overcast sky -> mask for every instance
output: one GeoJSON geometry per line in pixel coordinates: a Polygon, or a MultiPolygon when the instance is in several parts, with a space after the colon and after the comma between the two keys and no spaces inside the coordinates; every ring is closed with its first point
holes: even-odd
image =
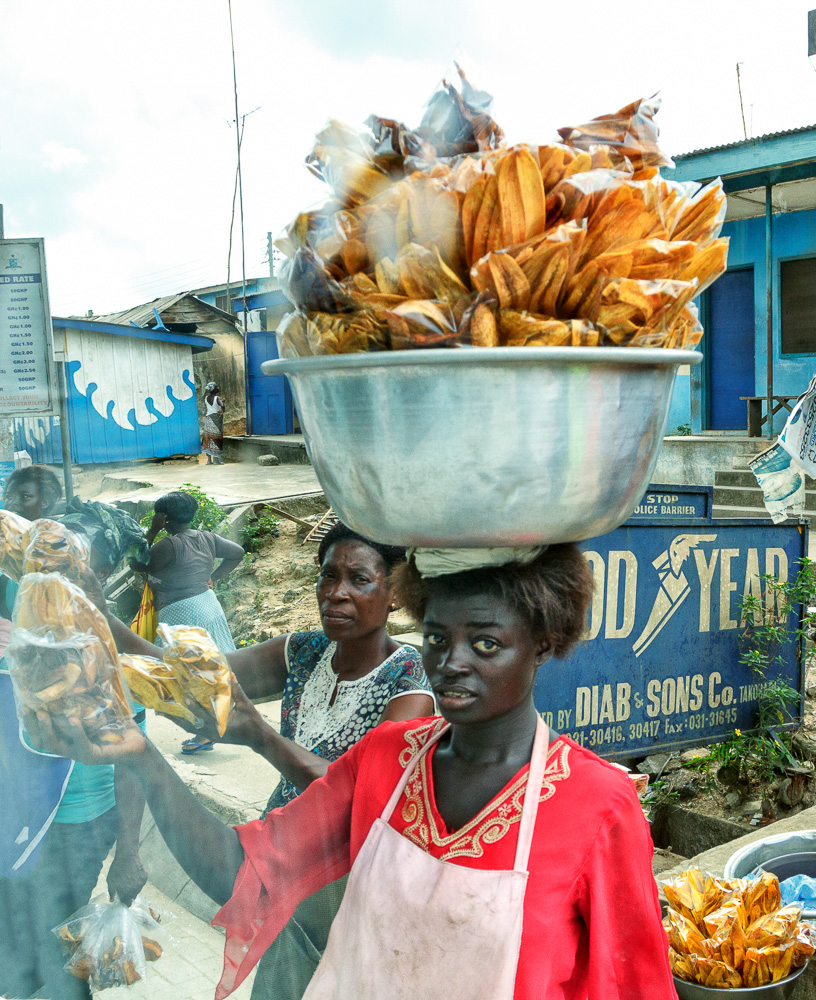
{"type": "MultiPolygon", "coordinates": [[[[661,89],[664,103],[659,118],[664,146],[671,154],[743,138],[735,66],[741,61],[746,121],[751,136],[816,123],[816,73],[807,60],[806,13],[816,0],[631,0],[612,3],[607,0],[399,0],[233,0],[240,115],[248,113],[242,153],[248,277],[266,274],[266,232],[278,232],[299,210],[322,198],[322,189],[302,165],[314,135],[329,116],[359,124],[371,112],[417,125],[423,106],[457,53],[473,81],[495,95],[494,114],[512,141],[547,142],[559,126],[577,124],[661,89]]],[[[0,0],[0,200],[5,206],[5,237],[45,236],[53,314],[117,311],[186,288],[225,282],[236,151],[227,0],[0,0]]],[[[236,223],[231,274],[240,279],[240,233],[236,223]]]]}

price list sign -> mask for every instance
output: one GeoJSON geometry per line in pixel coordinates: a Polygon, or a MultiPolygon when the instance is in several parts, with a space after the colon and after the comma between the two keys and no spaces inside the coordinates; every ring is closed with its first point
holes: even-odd
{"type": "Polygon", "coordinates": [[[0,240],[0,414],[46,414],[55,412],[56,395],[51,322],[48,300],[43,239],[0,240]]]}

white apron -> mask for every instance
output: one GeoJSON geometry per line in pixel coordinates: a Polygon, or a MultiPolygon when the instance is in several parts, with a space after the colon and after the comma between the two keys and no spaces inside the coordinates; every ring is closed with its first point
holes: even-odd
{"type": "Polygon", "coordinates": [[[514,869],[497,871],[473,869],[437,860],[389,826],[389,820],[418,761],[449,727],[440,731],[405,770],[381,816],[374,823],[352,867],[344,899],[329,933],[327,948],[302,1000],[459,1000],[509,1000],[513,998],[521,937],[528,862],[548,751],[549,729],[539,718],[522,809],[514,869]]]}

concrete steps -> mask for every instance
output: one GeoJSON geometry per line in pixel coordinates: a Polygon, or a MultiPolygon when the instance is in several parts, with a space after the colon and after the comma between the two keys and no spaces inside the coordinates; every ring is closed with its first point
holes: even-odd
{"type": "MultiPolygon", "coordinates": [[[[746,467],[745,469],[719,470],[715,472],[713,500],[713,512],[715,517],[752,517],[771,518],[764,505],[762,492],[753,473],[746,467]]],[[[816,518],[816,483],[809,479],[806,488],[805,517],[816,518]]],[[[747,465],[748,456],[745,456],[747,465]]]]}
{"type": "Polygon", "coordinates": [[[223,440],[223,454],[226,460],[232,462],[254,462],[261,455],[274,454],[282,464],[293,464],[306,465],[310,464],[302,434],[284,435],[225,436],[223,440]]]}

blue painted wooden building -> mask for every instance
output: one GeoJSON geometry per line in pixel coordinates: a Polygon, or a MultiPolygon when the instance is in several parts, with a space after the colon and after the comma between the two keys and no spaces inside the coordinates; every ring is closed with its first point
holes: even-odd
{"type": "MultiPolygon", "coordinates": [[[[805,390],[816,369],[816,125],[675,156],[676,169],[665,174],[679,181],[706,181],[722,175],[728,198],[728,212],[722,234],[731,238],[727,272],[700,297],[700,312],[706,332],[700,346],[705,358],[703,365],[681,371],[676,382],[668,433],[680,424],[690,424],[692,431],[747,431],[747,405],[743,396],[796,396],[805,390]]],[[[777,413],[775,430],[779,431],[788,413],[783,409],[777,413]]]]}
{"type": "MultiPolygon", "coordinates": [[[[81,464],[113,462],[198,453],[201,448],[193,371],[193,354],[210,351],[214,342],[208,337],[142,328],[88,319],[53,317],[55,343],[65,344],[67,356],[66,372],[72,460],[81,464]]],[[[62,461],[59,420],[51,417],[15,418],[15,452],[27,452],[34,462],[54,464],[62,461]]]]}

